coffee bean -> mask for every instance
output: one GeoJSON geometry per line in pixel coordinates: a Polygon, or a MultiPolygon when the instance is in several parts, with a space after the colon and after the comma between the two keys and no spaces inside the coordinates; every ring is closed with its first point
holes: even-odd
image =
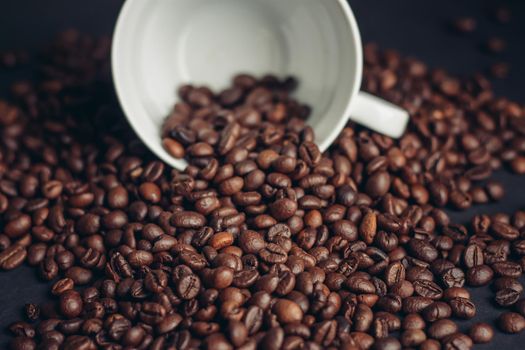
{"type": "Polygon", "coordinates": [[[10,345],[10,349],[21,350],[29,350],[36,349],[36,342],[32,338],[20,336],[19,337],[13,338],[10,342],[9,347],[10,345]]]}
{"type": "Polygon", "coordinates": [[[284,332],[282,328],[278,327],[273,327],[275,328],[270,329],[264,336],[261,341],[261,347],[267,349],[275,350],[280,349],[284,341],[284,332]]]}
{"type": "Polygon", "coordinates": [[[53,295],[59,295],[66,291],[71,290],[72,290],[74,286],[74,282],[72,279],[68,278],[64,278],[60,280],[59,280],[53,284],[51,291],[53,295]]]}
{"type": "Polygon", "coordinates": [[[454,316],[460,318],[469,319],[474,317],[476,313],[476,308],[474,304],[469,300],[461,297],[457,297],[449,300],[450,307],[452,308],[452,312],[454,316]]]}
{"type": "Polygon", "coordinates": [[[493,264],[492,263],[492,268],[496,274],[496,275],[501,276],[507,277],[518,278],[521,276],[522,272],[522,267],[517,263],[510,261],[500,261],[502,262],[497,262],[493,264]]]}
{"type": "Polygon", "coordinates": [[[48,199],[54,199],[58,198],[61,194],[63,189],[63,185],[62,182],[55,180],[50,180],[43,184],[42,188],[41,190],[43,195],[48,199]]]}
{"type": "Polygon", "coordinates": [[[494,53],[499,53],[505,50],[506,46],[506,43],[504,39],[496,37],[492,37],[487,40],[486,44],[486,48],[489,52],[494,53]]]}
{"type": "Polygon", "coordinates": [[[218,250],[225,247],[229,246],[233,243],[234,239],[233,235],[229,232],[219,232],[212,236],[210,240],[209,241],[210,246],[215,249],[218,250]]]}
{"type": "Polygon", "coordinates": [[[125,207],[128,205],[129,201],[128,193],[126,189],[122,186],[118,186],[111,189],[108,194],[108,204],[111,208],[116,209],[120,209],[125,207]]]}
{"type": "Polygon", "coordinates": [[[365,188],[366,193],[373,197],[380,197],[384,195],[388,192],[390,185],[390,176],[388,172],[384,171],[378,171],[373,174],[369,178],[366,183],[365,188]]]}
{"type": "Polygon", "coordinates": [[[200,279],[196,276],[192,274],[187,274],[174,279],[175,285],[175,291],[180,298],[187,300],[192,299],[196,297],[199,291],[201,284],[200,279]]]}
{"type": "Polygon", "coordinates": [[[493,337],[494,337],[494,331],[492,327],[488,324],[486,323],[476,323],[470,328],[469,335],[474,343],[481,344],[487,343],[491,342],[493,337]]]}
{"type": "Polygon", "coordinates": [[[60,294],[60,300],[59,305],[60,311],[65,317],[70,318],[74,318],[81,314],[83,308],[83,304],[82,299],[80,295],[77,291],[71,289],[65,291],[60,294]]]}
{"type": "Polygon", "coordinates": [[[93,273],[91,270],[84,268],[76,266],[73,266],[66,271],[65,276],[73,280],[76,285],[84,285],[90,282],[93,277],[93,273]]]}
{"type": "Polygon", "coordinates": [[[460,288],[464,285],[465,281],[465,274],[461,269],[457,268],[452,268],[445,270],[441,277],[443,283],[446,287],[451,288],[460,288]]]}
{"type": "Polygon", "coordinates": [[[388,286],[392,286],[396,284],[401,283],[405,278],[405,268],[402,263],[398,262],[397,262],[390,264],[385,271],[385,281],[388,286]]]}
{"type": "Polygon", "coordinates": [[[425,319],[430,322],[434,322],[438,320],[450,317],[452,313],[452,309],[447,303],[438,301],[433,303],[427,307],[423,310],[422,314],[425,319]]]}
{"type": "Polygon", "coordinates": [[[142,198],[146,201],[153,203],[157,203],[159,202],[161,198],[161,194],[160,189],[155,183],[149,182],[145,182],[139,186],[139,192],[142,198]]]}
{"type": "Polygon", "coordinates": [[[141,320],[145,323],[150,325],[159,323],[165,316],[166,312],[165,308],[161,305],[157,303],[151,302],[146,302],[142,304],[142,308],[139,315],[141,320]]]}
{"type": "Polygon", "coordinates": [[[373,350],[399,350],[401,349],[401,345],[399,341],[395,338],[391,337],[387,337],[385,338],[380,338],[375,341],[371,348],[373,350]]]}
{"type": "Polygon", "coordinates": [[[432,299],[440,299],[443,294],[443,290],[435,283],[431,281],[419,279],[413,282],[414,290],[420,296],[432,299]]]}
{"type": "Polygon", "coordinates": [[[406,347],[417,346],[424,342],[426,339],[426,335],[424,331],[416,329],[411,329],[413,330],[407,330],[402,333],[401,336],[400,340],[402,345],[406,347]]]}
{"type": "Polygon", "coordinates": [[[525,318],[519,314],[512,312],[503,312],[498,318],[497,322],[499,327],[501,331],[512,334],[519,333],[525,329],[525,318]]]}
{"type": "Polygon", "coordinates": [[[493,278],[494,274],[493,270],[489,266],[485,265],[478,265],[480,266],[475,266],[471,268],[467,271],[466,278],[467,283],[472,286],[480,286],[488,284],[493,278]]]}
{"type": "Polygon", "coordinates": [[[300,322],[303,317],[303,312],[299,306],[295,302],[284,299],[281,299],[272,307],[280,322],[286,323],[295,322],[300,322]]]}
{"type": "Polygon", "coordinates": [[[473,345],[473,343],[472,339],[468,336],[464,334],[460,333],[456,333],[446,337],[442,340],[443,346],[447,349],[471,349],[473,345]]]}
{"type": "Polygon", "coordinates": [[[277,263],[285,263],[288,257],[286,251],[280,246],[274,243],[268,243],[265,248],[259,251],[259,255],[262,260],[268,263],[274,264],[277,263]]]}
{"type": "Polygon", "coordinates": [[[362,239],[368,244],[372,243],[377,232],[377,215],[373,212],[368,212],[363,218],[359,227],[359,233],[362,239]]]}
{"type": "Polygon", "coordinates": [[[505,288],[500,290],[496,293],[495,300],[498,305],[506,307],[512,305],[517,302],[520,296],[519,292],[513,289],[509,288],[505,288]]]}
{"type": "Polygon", "coordinates": [[[525,156],[517,156],[512,160],[510,164],[513,171],[517,174],[525,174],[525,156]]]}
{"type": "Polygon", "coordinates": [[[514,290],[520,294],[523,292],[523,287],[521,283],[516,279],[509,277],[500,277],[495,280],[493,285],[495,290],[497,291],[505,289],[510,289],[514,290]]]}
{"type": "Polygon", "coordinates": [[[297,202],[294,201],[288,198],[282,198],[270,204],[270,210],[274,218],[281,221],[288,219],[296,213],[297,209],[297,202]]]}
{"type": "Polygon", "coordinates": [[[421,315],[413,313],[409,314],[407,314],[404,318],[402,322],[402,327],[404,330],[415,329],[424,329],[425,327],[425,322],[421,316],[421,315]]]}
{"type": "Polygon", "coordinates": [[[464,288],[458,287],[450,287],[452,288],[445,289],[443,295],[445,300],[449,300],[453,298],[460,297],[467,299],[470,299],[470,294],[468,290],[464,288]]]}
{"type": "Polygon", "coordinates": [[[25,247],[19,244],[13,244],[6,249],[0,252],[0,267],[5,270],[10,270],[15,268],[21,265],[24,261],[27,255],[27,251],[25,247]]]}
{"type": "Polygon", "coordinates": [[[491,231],[496,237],[509,240],[513,240],[519,237],[519,231],[510,225],[500,222],[494,222],[491,226],[491,231]]]}
{"type": "Polygon", "coordinates": [[[448,319],[442,319],[435,322],[429,327],[428,331],[428,335],[433,338],[438,339],[442,339],[448,336],[457,332],[459,327],[452,321],[448,319]]]}
{"type": "Polygon", "coordinates": [[[416,313],[420,312],[430,305],[433,301],[429,298],[418,296],[408,296],[403,302],[403,311],[407,313],[416,313]]]}
{"type": "Polygon", "coordinates": [[[165,334],[177,328],[178,325],[182,322],[182,318],[179,314],[173,313],[168,315],[165,318],[155,326],[156,330],[159,334],[165,334]]]}
{"type": "Polygon", "coordinates": [[[263,237],[258,232],[248,230],[244,232],[239,236],[239,244],[241,248],[245,253],[250,254],[257,254],[260,250],[264,248],[265,244],[263,237]]]}
{"type": "Polygon", "coordinates": [[[414,239],[409,242],[410,248],[414,255],[418,258],[422,260],[427,262],[431,262],[437,258],[437,250],[431,245],[427,242],[422,240],[414,239]]]}
{"type": "Polygon", "coordinates": [[[472,244],[465,249],[463,257],[464,263],[466,267],[471,268],[475,266],[478,266],[483,265],[483,251],[478,245],[472,244]]]}
{"type": "Polygon", "coordinates": [[[467,33],[475,31],[477,27],[477,23],[475,19],[469,17],[465,17],[463,18],[459,18],[454,21],[454,27],[458,32],[463,33],[467,33]]]}
{"type": "Polygon", "coordinates": [[[183,211],[174,213],[170,220],[171,224],[176,227],[185,228],[199,228],[203,226],[206,222],[204,216],[198,213],[189,211],[183,211]]]}
{"type": "Polygon", "coordinates": [[[219,333],[213,333],[205,339],[206,350],[207,349],[228,350],[232,350],[233,348],[224,335],[219,333]]]}
{"type": "Polygon", "coordinates": [[[392,313],[396,313],[400,311],[402,306],[402,300],[400,296],[393,294],[387,294],[379,299],[376,304],[379,309],[392,313]]]}
{"type": "Polygon", "coordinates": [[[419,348],[422,350],[437,350],[441,349],[441,345],[437,340],[433,339],[427,339],[421,344],[419,348]]]}
{"type": "Polygon", "coordinates": [[[162,145],[171,156],[178,159],[183,158],[185,154],[184,148],[183,148],[182,144],[175,140],[171,138],[164,138],[162,141],[162,145]]]}
{"type": "Polygon", "coordinates": [[[135,250],[130,253],[127,257],[127,261],[129,262],[132,267],[139,267],[146,266],[150,265],[153,261],[153,257],[151,253],[147,251],[143,250],[135,250]]]}

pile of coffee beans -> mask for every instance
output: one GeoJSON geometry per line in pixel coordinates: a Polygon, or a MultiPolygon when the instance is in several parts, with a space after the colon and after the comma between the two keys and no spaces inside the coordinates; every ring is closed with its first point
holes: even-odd
{"type": "Polygon", "coordinates": [[[477,309],[466,287],[492,286],[495,304],[508,308],[496,321],[502,331],[515,334],[525,329],[525,304],[519,279],[525,266],[525,212],[476,216],[466,225],[452,223],[443,206],[465,209],[474,204],[502,199],[504,186],[490,179],[492,172],[504,165],[518,173],[525,173],[525,112],[523,106],[493,95],[489,82],[480,75],[463,81],[440,70],[429,70],[423,63],[367,45],[363,88],[406,108],[412,114],[409,130],[397,141],[349,123],[330,150],[323,155],[316,146],[313,130],[305,124],[310,109],[291,97],[297,81],[267,76],[259,79],[243,74],[234,78],[232,87],[216,94],[205,87],[183,86],[178,91],[181,100],[163,125],[163,146],[175,157],[188,159],[189,166],[183,172],[172,170],[149,154],[131,133],[118,109],[107,75],[109,43],[68,31],[48,50],[34,80],[14,83],[9,101],[0,101],[0,223],[0,268],[8,270],[26,263],[36,268],[43,279],[52,281],[53,301],[44,305],[26,304],[26,320],[12,324],[12,349],[288,349],[398,350],[405,347],[426,350],[472,348],[474,343],[489,343],[495,334],[490,324],[476,322],[470,330],[460,329],[455,320],[475,318],[477,309]]]}

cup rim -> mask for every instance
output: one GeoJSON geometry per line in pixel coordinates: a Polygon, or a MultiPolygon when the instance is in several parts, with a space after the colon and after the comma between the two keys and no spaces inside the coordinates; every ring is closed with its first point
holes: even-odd
{"type": "MultiPolygon", "coordinates": [[[[183,159],[177,159],[168,154],[161,144],[160,129],[158,139],[147,137],[141,131],[141,126],[138,118],[131,116],[141,112],[136,108],[141,109],[138,102],[133,104],[130,100],[130,90],[125,85],[120,78],[124,73],[119,63],[121,60],[122,41],[125,36],[124,28],[130,12],[142,0],[127,0],[123,5],[118,16],[113,33],[111,52],[111,70],[117,98],[128,122],[138,137],[148,148],[153,153],[162,160],[171,166],[177,169],[182,170],[187,166],[187,162],[183,159]]],[[[318,146],[322,152],[326,151],[335,140],[346,124],[352,108],[353,103],[360,89],[363,69],[363,50],[359,28],[353,12],[350,6],[346,0],[336,0],[336,4],[339,6],[350,32],[350,36],[348,45],[353,45],[356,53],[353,61],[355,72],[349,91],[345,108],[341,115],[335,124],[333,130],[318,146]]],[[[344,64],[351,64],[351,62],[347,62],[344,64]]]]}
{"type": "MultiPolygon", "coordinates": [[[[356,57],[354,57],[354,63],[355,73],[349,94],[347,98],[346,106],[342,114],[337,121],[332,129],[332,132],[322,142],[317,144],[322,153],[327,150],[334,142],[348,121],[356,97],[360,90],[362,80],[363,68],[363,50],[360,32],[355,16],[347,0],[337,0],[337,3],[342,11],[349,27],[352,41],[355,47],[356,57]]],[[[344,64],[351,64],[351,62],[347,62],[344,64]]]]}
{"type": "Polygon", "coordinates": [[[127,88],[120,78],[124,73],[119,65],[121,53],[122,42],[125,35],[124,27],[129,16],[129,13],[134,6],[141,3],[141,0],[127,0],[123,5],[118,16],[113,33],[111,52],[111,72],[118,101],[123,111],[128,122],[137,136],[147,147],[150,151],[166,163],[172,167],[179,170],[184,170],[188,164],[184,159],[178,159],[171,156],[162,146],[162,140],[159,129],[159,139],[146,137],[141,131],[141,126],[138,118],[130,116],[145,112],[141,110],[140,103],[133,103],[130,98],[131,90],[127,88]]]}

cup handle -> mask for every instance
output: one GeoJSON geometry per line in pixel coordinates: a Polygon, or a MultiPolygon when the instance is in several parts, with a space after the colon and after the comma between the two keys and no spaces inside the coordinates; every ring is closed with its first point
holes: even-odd
{"type": "Polygon", "coordinates": [[[409,115],[407,111],[387,101],[365,92],[360,91],[355,98],[350,115],[350,119],[375,131],[394,138],[399,138],[404,132],[409,119],[409,115]]]}

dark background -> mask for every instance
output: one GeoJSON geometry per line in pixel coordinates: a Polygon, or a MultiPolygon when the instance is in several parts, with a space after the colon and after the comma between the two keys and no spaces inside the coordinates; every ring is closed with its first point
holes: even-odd
{"type": "MultiPolygon", "coordinates": [[[[521,103],[525,103],[524,83],[525,79],[525,1],[469,0],[350,0],[362,33],[364,43],[375,42],[384,48],[394,48],[404,54],[420,58],[432,67],[442,67],[456,74],[467,75],[487,70],[492,63],[503,61],[510,64],[509,78],[494,81],[496,93],[501,96],[506,96],[521,103]],[[450,21],[461,16],[472,16],[478,20],[478,28],[474,33],[459,35],[450,29],[450,21]],[[506,51],[498,55],[492,55],[482,51],[482,46],[490,36],[502,36],[508,43],[506,51]],[[506,5],[512,10],[512,21],[505,26],[493,21],[494,10],[498,5],[506,5]]],[[[50,41],[58,31],[70,28],[76,28],[82,31],[97,34],[111,34],[119,10],[122,4],[122,0],[86,0],[82,1],[60,0],[2,0],[0,15],[0,50],[18,48],[36,52],[50,41]]],[[[33,269],[24,266],[14,271],[0,273],[0,348],[5,348],[8,338],[6,330],[7,325],[21,318],[24,302],[43,302],[48,296],[48,286],[39,281],[33,269]]],[[[525,207],[525,179],[501,171],[495,176],[506,184],[507,195],[501,203],[477,206],[466,212],[452,214],[456,221],[465,222],[476,213],[512,212],[525,207]]],[[[473,289],[473,298],[479,309],[475,321],[492,322],[499,312],[491,303],[492,292],[486,289],[473,289]]],[[[525,349],[525,332],[520,335],[509,336],[498,333],[491,344],[475,347],[481,349],[525,349]]],[[[15,74],[0,70],[0,87],[6,87],[15,74]]],[[[461,328],[464,332],[472,322],[461,323],[461,328]]]]}

